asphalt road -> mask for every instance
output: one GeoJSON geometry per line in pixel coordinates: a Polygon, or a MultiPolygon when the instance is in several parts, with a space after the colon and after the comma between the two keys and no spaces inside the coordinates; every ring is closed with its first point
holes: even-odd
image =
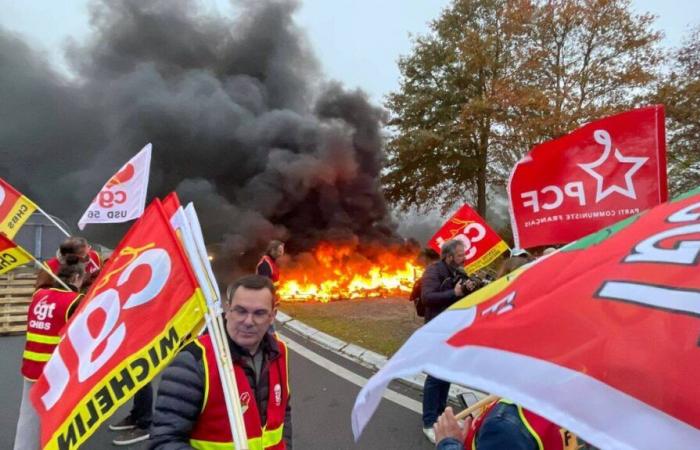
{"type": "MultiPolygon", "coordinates": [[[[350,413],[359,387],[328,369],[330,365],[321,361],[321,366],[292,350],[290,354],[290,361],[295,450],[361,449],[404,450],[428,450],[433,448],[422,435],[420,415],[416,412],[384,399],[359,442],[354,444],[350,423],[350,413]]],[[[13,444],[21,391],[20,361],[24,343],[24,336],[0,337],[0,398],[3,404],[0,410],[0,449],[11,449],[13,444]]],[[[308,350],[364,378],[371,376],[371,371],[306,341],[301,337],[285,330],[286,337],[302,345],[308,350]]],[[[115,448],[111,443],[113,435],[104,423],[82,448],[88,450],[115,448]]],[[[400,383],[395,383],[390,387],[397,392],[420,401],[420,392],[400,383]]],[[[149,448],[146,442],[122,448],[138,450],[149,448]]],[[[128,404],[113,417],[119,419],[128,413],[128,404]]]]}

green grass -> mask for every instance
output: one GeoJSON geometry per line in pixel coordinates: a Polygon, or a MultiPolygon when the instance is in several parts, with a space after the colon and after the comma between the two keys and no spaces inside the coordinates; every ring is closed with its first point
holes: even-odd
{"type": "Polygon", "coordinates": [[[334,301],[329,303],[303,302],[281,303],[280,310],[300,321],[312,327],[343,340],[360,346],[384,355],[389,356],[396,352],[414,331],[422,325],[422,318],[416,317],[413,304],[404,299],[352,299],[354,300],[334,301]]]}

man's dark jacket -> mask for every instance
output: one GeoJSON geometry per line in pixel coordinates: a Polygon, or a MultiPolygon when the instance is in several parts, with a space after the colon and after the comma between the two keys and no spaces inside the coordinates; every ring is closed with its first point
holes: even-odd
{"type": "MultiPolygon", "coordinates": [[[[204,356],[201,348],[194,344],[189,344],[177,356],[163,374],[158,390],[151,429],[150,450],[183,450],[192,448],[189,444],[189,436],[203,407],[205,376],[203,361],[204,356]]],[[[271,333],[267,333],[260,344],[264,357],[259,383],[256,382],[254,369],[250,364],[250,358],[243,357],[248,353],[229,338],[228,342],[234,362],[242,365],[255,397],[262,425],[266,423],[267,406],[269,395],[269,362],[281,356],[277,341],[271,333]]],[[[291,405],[288,401],[285,417],[283,435],[288,450],[292,450],[292,428],[291,405]]]]}
{"type": "Polygon", "coordinates": [[[425,307],[425,323],[429,321],[460,299],[454,292],[455,285],[454,272],[443,259],[428,266],[422,276],[421,299],[425,307]]]}

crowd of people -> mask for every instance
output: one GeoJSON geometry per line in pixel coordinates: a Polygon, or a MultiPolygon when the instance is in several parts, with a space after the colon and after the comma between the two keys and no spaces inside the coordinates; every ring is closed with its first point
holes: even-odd
{"type": "MultiPolygon", "coordinates": [[[[233,282],[226,291],[225,324],[237,385],[242,399],[247,399],[242,406],[245,427],[251,448],[292,449],[292,421],[286,345],[277,337],[273,325],[278,303],[274,285],[279,279],[278,259],[284,254],[284,242],[274,240],[268,246],[253,274],[244,276],[233,282]]],[[[130,414],[108,427],[119,433],[112,442],[116,445],[128,445],[149,439],[151,450],[189,449],[233,448],[233,438],[211,338],[206,331],[181,351],[164,371],[156,393],[150,382],[137,392],[130,414]]],[[[21,370],[24,382],[14,450],[36,450],[39,446],[39,419],[29,399],[29,391],[38,378],[60,339],[61,332],[82,299],[83,294],[99,274],[103,261],[83,237],[70,237],[61,244],[55,257],[45,262],[45,270],[39,272],[29,310],[27,335],[21,370]]],[[[575,437],[551,422],[505,399],[494,401],[475,419],[458,420],[448,404],[450,383],[427,375],[423,389],[423,433],[438,450],[477,449],[559,449],[574,448],[575,437]]],[[[453,304],[489,281],[464,272],[465,248],[463,242],[452,240],[443,244],[440,254],[426,248],[418,257],[425,269],[410,295],[418,311],[427,323],[453,304]]],[[[532,256],[524,250],[514,249],[499,269],[498,276],[504,275],[533,260],[532,256]]]]}

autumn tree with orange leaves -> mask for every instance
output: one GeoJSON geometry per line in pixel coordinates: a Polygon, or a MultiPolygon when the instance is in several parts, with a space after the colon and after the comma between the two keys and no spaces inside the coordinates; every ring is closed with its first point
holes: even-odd
{"type": "Polygon", "coordinates": [[[650,101],[664,104],[666,108],[667,124],[667,143],[670,195],[677,195],[700,185],[700,24],[690,31],[685,41],[679,48],[671,50],[668,59],[669,70],[662,77],[655,92],[650,101]]]}
{"type": "Polygon", "coordinates": [[[567,133],[588,121],[634,106],[657,78],[657,72],[662,56],[658,46],[661,35],[652,29],[653,16],[632,14],[629,0],[455,0],[431,26],[431,33],[415,38],[413,52],[399,60],[401,76],[400,89],[388,96],[386,106],[391,112],[392,135],[387,148],[388,157],[384,180],[387,197],[401,207],[427,209],[437,206],[447,209],[464,200],[475,200],[478,213],[486,215],[487,186],[503,185],[513,164],[535,144],[567,133]]]}

